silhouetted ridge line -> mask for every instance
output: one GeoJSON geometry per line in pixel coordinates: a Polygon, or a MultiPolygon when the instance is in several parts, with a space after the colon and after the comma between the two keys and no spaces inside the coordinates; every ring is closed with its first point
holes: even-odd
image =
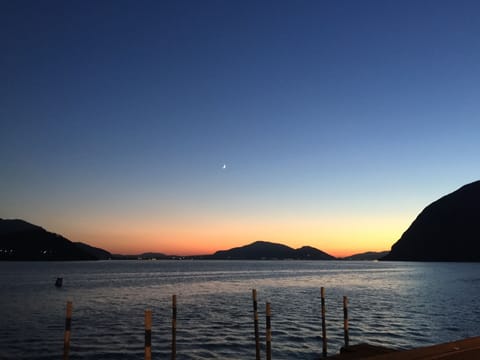
{"type": "Polygon", "coordinates": [[[389,251],[373,252],[367,252],[351,255],[352,256],[343,257],[342,260],[363,261],[371,261],[378,260],[389,254],[389,251]]]}
{"type": "Polygon", "coordinates": [[[95,248],[85,244],[76,244],[62,236],[48,231],[40,227],[19,219],[10,220],[0,219],[0,260],[22,261],[41,260],[97,260],[103,258],[108,258],[109,253],[103,249],[95,248]]]}
{"type": "Polygon", "coordinates": [[[400,238],[392,247],[391,252],[381,260],[430,261],[480,261],[480,180],[466,185],[430,204],[422,211],[400,238]]]}
{"type": "Polygon", "coordinates": [[[288,246],[281,244],[262,241],[257,241],[248,245],[227,250],[218,251],[211,256],[212,259],[225,259],[248,260],[275,259],[286,259],[309,260],[332,260],[336,258],[320,250],[307,246],[298,249],[294,249],[288,246]]]}

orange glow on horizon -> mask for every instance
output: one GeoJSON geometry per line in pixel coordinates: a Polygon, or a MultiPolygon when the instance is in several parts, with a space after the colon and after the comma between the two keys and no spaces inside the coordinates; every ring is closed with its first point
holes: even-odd
{"type": "Polygon", "coordinates": [[[196,221],[161,224],[146,221],[142,223],[135,222],[111,226],[102,226],[100,232],[92,228],[87,231],[79,228],[66,234],[72,241],[81,241],[104,249],[114,254],[134,255],[149,252],[155,252],[171,255],[187,256],[194,255],[208,255],[218,251],[247,245],[255,241],[260,240],[283,244],[295,248],[306,246],[314,247],[336,257],[343,257],[370,251],[382,251],[389,250],[395,241],[399,238],[404,227],[404,221],[394,218],[375,219],[344,217],[345,218],[301,219],[288,219],[284,221],[242,219],[221,222],[205,219],[196,221]]]}

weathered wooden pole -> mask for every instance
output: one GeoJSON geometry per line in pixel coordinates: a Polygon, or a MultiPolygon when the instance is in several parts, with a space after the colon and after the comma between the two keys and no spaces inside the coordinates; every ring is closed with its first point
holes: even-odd
{"type": "Polygon", "coordinates": [[[256,356],[256,360],[261,360],[260,353],[259,331],[258,307],[257,304],[257,296],[256,289],[252,289],[253,304],[254,316],[254,328],[255,342],[256,356]]]}
{"type": "Polygon", "coordinates": [[[66,307],[66,318],[65,323],[64,344],[64,349],[63,358],[64,360],[68,360],[69,356],[70,344],[71,330],[72,308],[72,302],[68,300],[66,307]]]}
{"type": "Polygon", "coordinates": [[[345,296],[343,296],[343,302],[344,322],[344,336],[345,348],[348,348],[349,346],[349,329],[348,310],[348,298],[345,296]]]}
{"type": "Polygon", "coordinates": [[[327,357],[327,345],[326,326],[326,320],[325,299],[325,291],[324,287],[321,287],[321,309],[322,329],[322,353],[323,357],[327,357]]]}
{"type": "Polygon", "coordinates": [[[177,310],[176,295],[173,295],[172,298],[172,348],[171,359],[174,360],[176,359],[176,330],[177,314],[177,310]]]}
{"type": "Polygon", "coordinates": [[[152,311],[150,310],[145,310],[145,360],[151,360],[151,337],[152,317],[152,311]]]}
{"type": "Polygon", "coordinates": [[[266,304],[266,360],[271,360],[271,342],[272,338],[271,333],[271,311],[270,304],[268,301],[266,304]]]}

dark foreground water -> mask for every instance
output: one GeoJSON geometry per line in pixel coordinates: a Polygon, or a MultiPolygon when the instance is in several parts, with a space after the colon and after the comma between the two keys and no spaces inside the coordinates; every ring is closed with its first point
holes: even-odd
{"type": "Polygon", "coordinates": [[[49,359],[62,357],[66,300],[73,301],[71,359],[142,359],[144,339],[144,310],[148,308],[153,310],[152,346],[154,359],[168,359],[170,353],[171,295],[176,293],[178,305],[177,359],[251,359],[255,357],[251,289],[257,288],[260,314],[261,340],[264,341],[265,302],[272,302],[272,353],[274,359],[316,359],[321,351],[320,287],[326,287],[328,353],[337,353],[343,342],[343,322],[342,295],[349,296],[350,332],[351,343],[366,342],[398,348],[408,348],[480,335],[480,264],[436,263],[261,261],[105,261],[101,262],[41,262],[0,263],[0,359],[49,359]],[[56,276],[64,276],[64,288],[54,288],[56,276]]]}

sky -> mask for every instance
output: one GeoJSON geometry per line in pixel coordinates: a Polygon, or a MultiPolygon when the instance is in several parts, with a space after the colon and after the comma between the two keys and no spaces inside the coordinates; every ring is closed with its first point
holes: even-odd
{"type": "Polygon", "coordinates": [[[207,254],[260,240],[282,243],[294,247],[310,245],[336,256],[390,249],[426,205],[467,183],[477,180],[480,150],[480,1],[409,0],[230,1],[5,1],[0,3],[0,219],[21,218],[71,239],[103,248],[113,253],[134,254],[150,251],[181,255],[207,254]]]}

